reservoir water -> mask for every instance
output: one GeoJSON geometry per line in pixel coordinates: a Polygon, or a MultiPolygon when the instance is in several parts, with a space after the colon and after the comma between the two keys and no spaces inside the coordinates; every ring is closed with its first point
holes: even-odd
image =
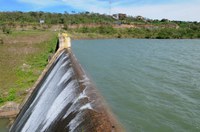
{"type": "Polygon", "coordinates": [[[92,79],[112,109],[128,132],[136,131],[147,132],[167,132],[171,131],[188,132],[195,132],[200,131],[200,40],[160,40],[126,39],[111,39],[109,40],[76,40],[72,42],[72,46],[74,53],[83,67],[92,79]]]}
{"type": "Polygon", "coordinates": [[[0,132],[7,132],[9,128],[8,129],[9,124],[9,120],[7,119],[0,119],[0,132]]]}

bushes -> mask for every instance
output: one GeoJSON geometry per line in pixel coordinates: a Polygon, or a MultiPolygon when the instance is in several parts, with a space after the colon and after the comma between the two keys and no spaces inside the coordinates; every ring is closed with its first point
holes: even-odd
{"type": "MultiPolygon", "coordinates": [[[[200,38],[200,31],[195,29],[196,30],[194,30],[187,28],[181,28],[177,29],[173,28],[157,28],[153,29],[141,28],[114,28],[111,26],[100,26],[98,27],[83,27],[75,29],[70,29],[67,31],[71,32],[88,34],[96,34],[96,36],[100,35],[104,35],[106,39],[107,38],[137,38],[156,39],[179,39],[196,38],[200,38]]],[[[89,35],[88,38],[90,38],[89,35]]]]}
{"type": "Polygon", "coordinates": [[[3,33],[7,34],[11,34],[11,28],[7,27],[9,26],[4,25],[2,28],[3,33]]]}
{"type": "Polygon", "coordinates": [[[117,33],[116,29],[115,29],[111,26],[101,26],[97,28],[98,32],[98,33],[103,34],[116,34],[117,33]]]}
{"type": "Polygon", "coordinates": [[[106,36],[106,34],[110,35],[118,33],[117,32],[117,30],[111,26],[101,26],[97,27],[83,27],[75,29],[72,30],[79,33],[94,33],[105,34],[106,36]]]}

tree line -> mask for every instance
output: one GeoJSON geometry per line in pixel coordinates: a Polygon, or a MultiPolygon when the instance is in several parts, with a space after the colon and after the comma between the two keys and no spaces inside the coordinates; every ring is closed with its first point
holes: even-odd
{"type": "Polygon", "coordinates": [[[34,30],[39,25],[40,27],[39,21],[43,19],[46,25],[47,25],[46,29],[52,25],[56,25],[58,24],[63,25],[63,29],[72,32],[82,33],[89,34],[93,33],[98,34],[109,35],[114,37],[123,38],[156,38],[160,39],[177,38],[200,38],[200,23],[195,21],[194,22],[178,21],[171,21],[167,19],[157,20],[150,19],[139,16],[128,16],[117,20],[112,16],[104,14],[86,12],[74,13],[67,13],[69,12],[61,13],[53,13],[38,11],[40,12],[24,12],[17,11],[13,12],[0,12],[0,27],[4,33],[10,33],[12,28],[13,28],[17,25],[22,27],[26,25],[32,25],[34,30]],[[130,25],[130,27],[119,28],[116,28],[116,24],[119,27],[122,25],[130,25]],[[75,28],[71,28],[70,29],[71,25],[82,25],[75,28]],[[92,24],[97,26],[87,26],[92,24]]]}
{"type": "Polygon", "coordinates": [[[41,12],[43,11],[37,12],[23,12],[17,11],[15,12],[0,12],[0,23],[11,23],[9,22],[16,23],[37,23],[42,19],[44,20],[46,24],[77,24],[96,23],[102,23],[104,24],[111,23],[115,20],[112,17],[107,15],[96,13],[83,12],[81,13],[71,14],[67,12],[63,13],[59,13],[41,12]]]}

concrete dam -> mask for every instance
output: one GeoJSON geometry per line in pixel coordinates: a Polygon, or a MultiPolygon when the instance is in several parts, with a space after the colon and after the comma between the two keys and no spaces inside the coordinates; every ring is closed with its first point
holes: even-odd
{"type": "Polygon", "coordinates": [[[54,55],[49,63],[36,83],[35,86],[30,94],[27,98],[21,110],[10,129],[10,132],[69,132],[118,132],[124,131],[119,123],[104,101],[104,100],[90,80],[87,76],[74,55],[71,50],[70,45],[70,38],[65,34],[61,34],[59,38],[59,47],[57,51],[54,55]]]}

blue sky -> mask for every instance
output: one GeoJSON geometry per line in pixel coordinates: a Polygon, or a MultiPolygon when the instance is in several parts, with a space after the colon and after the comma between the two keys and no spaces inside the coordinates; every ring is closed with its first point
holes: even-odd
{"type": "Polygon", "coordinates": [[[59,12],[64,13],[65,11],[69,12],[74,11],[78,12],[85,11],[95,12],[108,14],[121,13],[125,13],[129,15],[134,16],[140,15],[148,18],[155,19],[159,19],[166,18],[172,20],[195,21],[200,21],[200,15],[198,15],[200,11],[200,0],[0,0],[0,11],[36,11],[55,12],[59,12]]]}

